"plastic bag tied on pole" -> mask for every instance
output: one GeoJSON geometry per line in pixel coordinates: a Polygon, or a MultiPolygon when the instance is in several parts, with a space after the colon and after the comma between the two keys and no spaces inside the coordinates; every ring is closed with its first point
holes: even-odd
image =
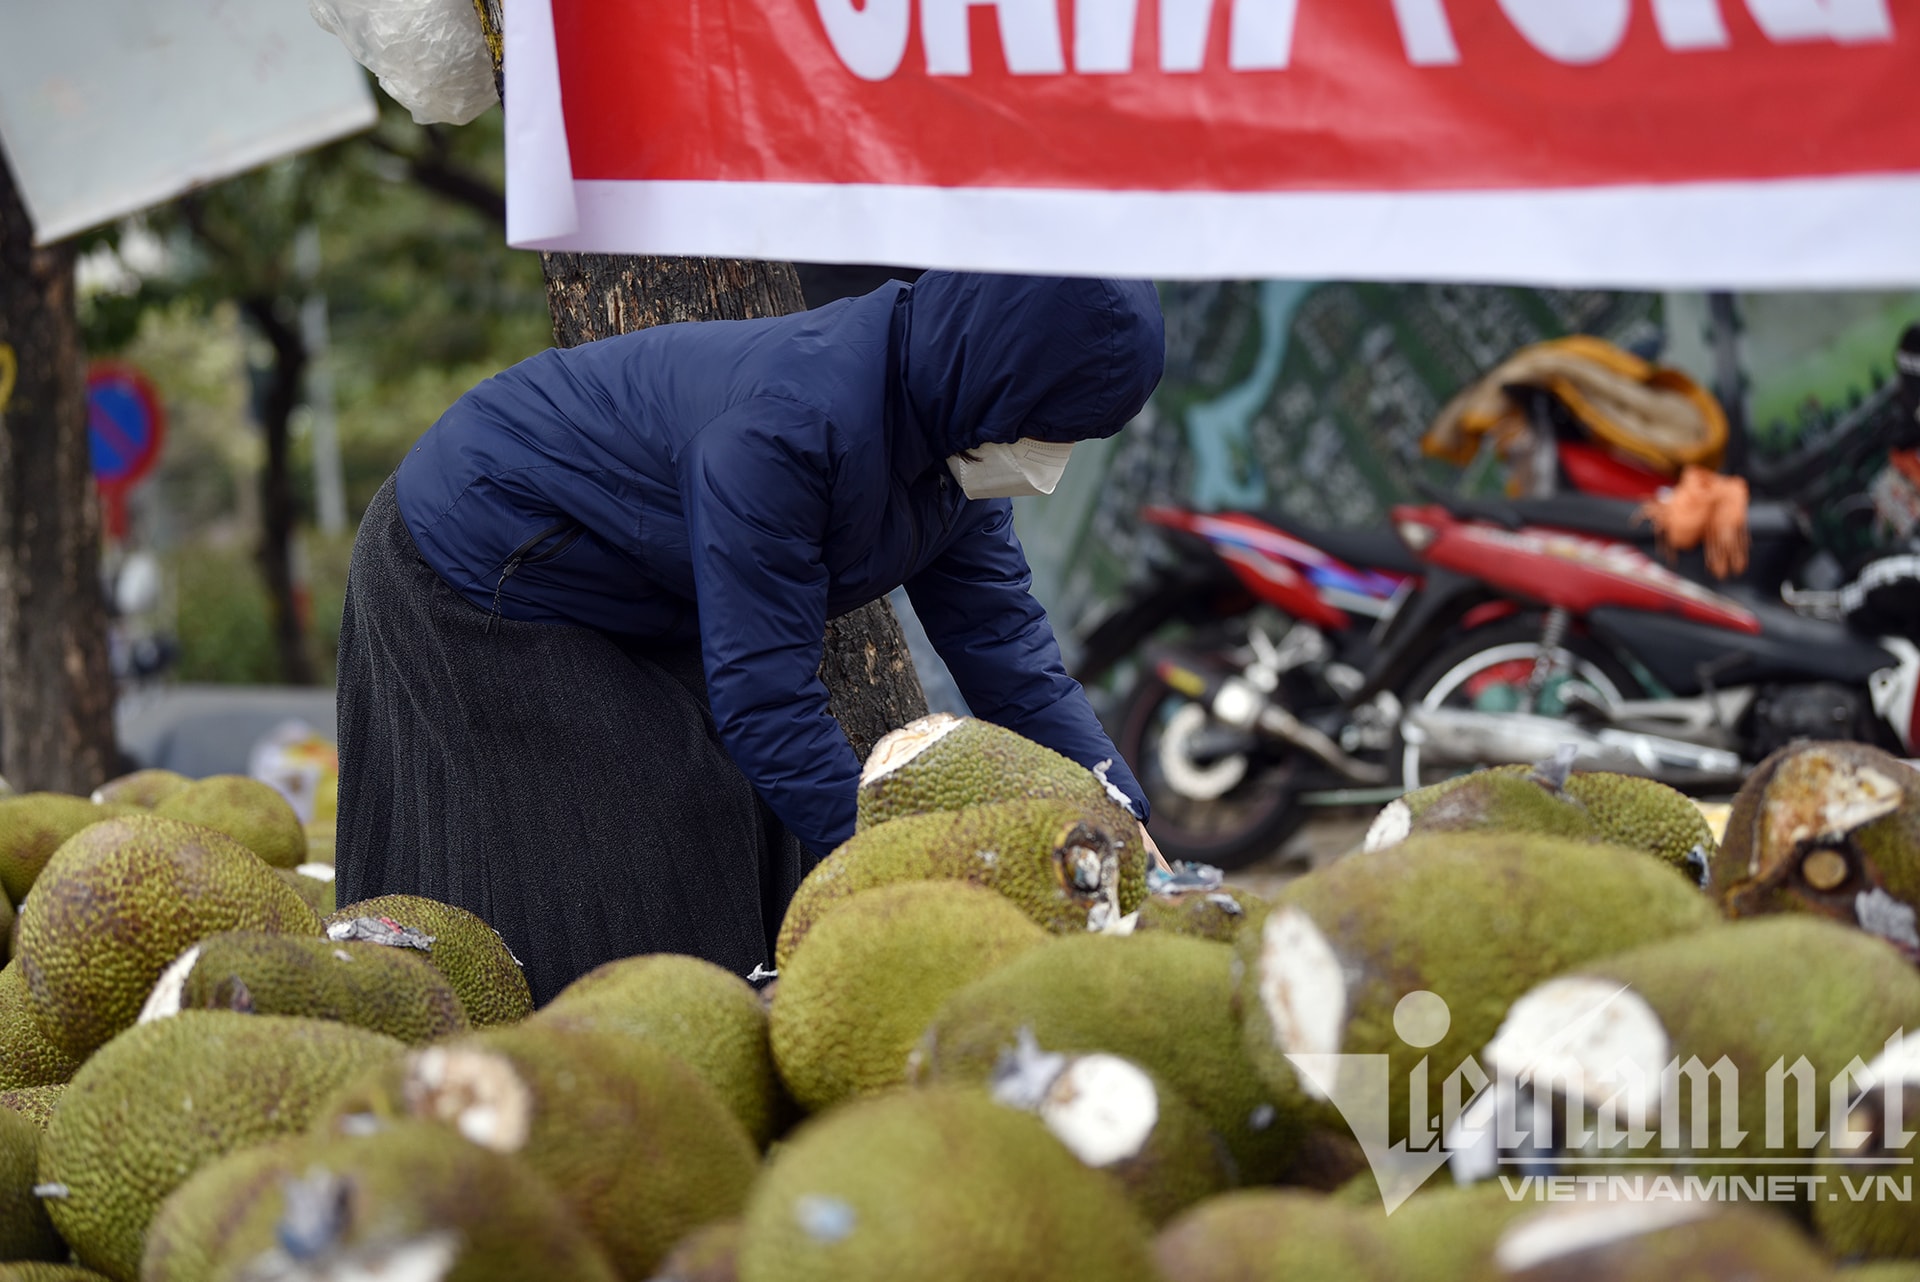
{"type": "Polygon", "coordinates": [[[472,0],[309,0],[310,12],[321,27],[338,36],[355,59],[377,76],[381,88],[408,109],[417,123],[466,124],[499,100],[493,82],[491,56],[472,0]]]}

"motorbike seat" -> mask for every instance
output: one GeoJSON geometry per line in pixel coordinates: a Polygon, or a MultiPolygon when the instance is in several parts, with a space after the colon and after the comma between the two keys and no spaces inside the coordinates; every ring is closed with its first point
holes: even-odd
{"type": "Polygon", "coordinates": [[[1259,512],[1252,514],[1284,533],[1320,549],[1353,568],[1405,575],[1419,575],[1426,569],[1390,527],[1323,528],[1310,525],[1281,513],[1259,512]]]}

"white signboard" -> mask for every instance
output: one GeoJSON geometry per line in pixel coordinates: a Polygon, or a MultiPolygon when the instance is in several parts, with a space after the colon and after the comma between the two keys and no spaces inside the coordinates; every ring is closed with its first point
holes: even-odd
{"type": "Polygon", "coordinates": [[[40,242],[45,244],[171,198],[184,191],[368,127],[377,111],[364,74],[333,36],[318,27],[301,0],[0,0],[0,143],[40,242]]]}

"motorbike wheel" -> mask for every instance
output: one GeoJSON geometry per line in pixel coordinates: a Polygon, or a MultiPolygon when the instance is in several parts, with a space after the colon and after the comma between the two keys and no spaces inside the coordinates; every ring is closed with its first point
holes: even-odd
{"type": "Polygon", "coordinates": [[[1259,762],[1241,755],[1186,768],[1211,775],[1212,785],[1201,792],[1222,788],[1218,796],[1195,796],[1180,790],[1169,777],[1162,751],[1169,733],[1187,721],[1206,718],[1205,708],[1149,672],[1142,672],[1118,709],[1115,745],[1132,767],[1152,807],[1150,827],[1161,853],[1170,861],[1184,860],[1233,870],[1274,853],[1305,817],[1296,803],[1295,761],[1287,759],[1259,762]]]}
{"type": "MultiPolygon", "coordinates": [[[[1524,616],[1477,628],[1441,652],[1417,673],[1401,696],[1404,707],[1460,707],[1518,711],[1528,677],[1541,653],[1541,620],[1536,616],[1524,616]],[[1513,707],[1499,706],[1512,699],[1513,707]]],[[[1606,649],[1588,637],[1569,631],[1554,652],[1559,674],[1553,681],[1579,681],[1609,704],[1644,697],[1646,687],[1606,649]]],[[[1466,765],[1423,760],[1422,748],[1397,737],[1392,759],[1399,760],[1403,786],[1409,791],[1490,762],[1466,765]]],[[[1552,680],[1532,711],[1541,715],[1565,716],[1568,710],[1552,680]]]]}

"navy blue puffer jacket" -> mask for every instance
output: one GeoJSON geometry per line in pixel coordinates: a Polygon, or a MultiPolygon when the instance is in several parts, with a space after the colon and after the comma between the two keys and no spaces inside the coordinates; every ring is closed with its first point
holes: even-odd
{"type": "Polygon", "coordinates": [[[701,645],[712,711],[726,749],[777,815],[817,855],[852,834],[859,763],[830,714],[819,668],[824,622],[902,586],[973,710],[1089,766],[1111,760],[1110,778],[1145,816],[1146,800],[1062,664],[1055,638],[1036,601],[1007,500],[966,500],[943,460],[967,447],[1025,437],[1070,442],[1113,435],[1139,411],[1162,372],[1164,333],[1150,283],[929,273],[918,280],[780,319],[675,324],[539,354],[478,385],[447,411],[401,464],[396,487],[400,511],[426,562],[477,606],[512,619],[580,624],[634,641],[701,645]]]}

